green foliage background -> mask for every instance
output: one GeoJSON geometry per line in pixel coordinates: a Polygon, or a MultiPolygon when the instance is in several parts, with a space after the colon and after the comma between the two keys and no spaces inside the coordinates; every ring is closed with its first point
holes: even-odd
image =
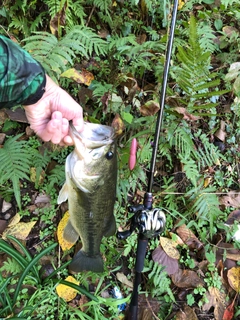
{"type": "MultiPolygon", "coordinates": [[[[154,134],[156,119],[156,114],[150,109],[148,114],[143,114],[142,107],[149,101],[158,102],[170,22],[172,5],[172,1],[142,0],[127,1],[115,0],[68,0],[29,0],[19,1],[4,0],[0,12],[0,32],[11,37],[31,53],[34,58],[41,62],[48,74],[75,98],[83,107],[86,119],[107,124],[111,123],[116,114],[119,114],[125,126],[124,131],[118,142],[119,174],[116,213],[118,225],[123,227],[128,218],[126,213],[130,195],[132,202],[136,200],[138,191],[145,191],[147,184],[147,174],[151,157],[151,144],[154,134]],[[83,84],[78,84],[61,76],[63,72],[74,67],[81,70],[86,69],[94,75],[94,80],[89,87],[83,84]],[[128,168],[129,146],[133,137],[138,139],[139,147],[136,167],[131,173],[128,168]],[[83,95],[83,88],[88,90],[83,95]]],[[[177,21],[164,116],[160,139],[153,193],[155,200],[154,205],[164,208],[168,212],[166,230],[173,229],[176,223],[186,223],[206,246],[206,251],[211,251],[214,236],[225,230],[224,224],[228,215],[235,207],[224,207],[220,205],[220,198],[231,191],[239,192],[239,185],[240,83],[240,68],[238,64],[240,47],[239,33],[240,25],[240,3],[234,0],[204,1],[187,0],[178,10],[177,21]],[[225,138],[221,141],[218,134],[222,121],[225,125],[225,138]]],[[[0,152],[1,162],[0,192],[5,198],[14,193],[19,208],[22,207],[19,184],[20,180],[29,180],[29,167],[36,167],[38,177],[52,159],[57,159],[58,166],[45,177],[44,191],[50,191],[54,185],[57,189],[62,181],[63,164],[66,154],[59,152],[49,152],[42,156],[37,156],[36,148],[32,148],[30,142],[19,141],[17,136],[8,138],[0,152]],[[21,152],[21,167],[17,162],[21,152]],[[6,156],[11,155],[11,164],[6,156]]],[[[145,263],[149,274],[146,291],[165,303],[158,316],[162,319],[170,312],[174,297],[170,295],[164,297],[162,291],[169,292],[170,285],[166,281],[165,288],[160,289],[160,270],[150,260],[145,263]]],[[[130,271],[134,265],[130,255],[136,248],[136,242],[127,239],[124,249],[130,271]]],[[[108,242],[113,240],[106,240],[103,246],[108,252],[109,258],[107,264],[110,269],[114,268],[112,257],[118,256],[120,252],[110,251],[108,242]]]]}

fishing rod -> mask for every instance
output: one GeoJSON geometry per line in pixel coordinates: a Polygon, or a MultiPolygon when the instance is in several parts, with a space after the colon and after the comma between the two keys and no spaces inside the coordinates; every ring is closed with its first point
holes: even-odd
{"type": "Polygon", "coordinates": [[[178,4],[178,0],[174,0],[170,29],[166,53],[162,84],[160,98],[160,107],[157,118],[155,132],[151,162],[149,174],[147,191],[144,196],[143,204],[129,207],[129,212],[134,214],[131,220],[130,228],[129,230],[117,233],[118,239],[124,240],[129,236],[137,229],[139,230],[135,267],[135,276],[133,290],[130,304],[128,314],[126,318],[128,320],[137,320],[138,312],[138,291],[141,280],[141,275],[144,265],[146,251],[149,239],[158,235],[164,231],[166,220],[165,214],[163,209],[152,207],[153,201],[152,191],[154,175],[154,171],[156,162],[159,139],[162,123],[168,77],[175,29],[178,4]]]}

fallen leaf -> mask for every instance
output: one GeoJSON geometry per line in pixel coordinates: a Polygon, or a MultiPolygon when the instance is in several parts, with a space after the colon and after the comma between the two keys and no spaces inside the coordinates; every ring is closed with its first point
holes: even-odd
{"type": "Polygon", "coordinates": [[[227,134],[225,130],[226,123],[225,125],[225,123],[222,119],[220,123],[220,128],[216,131],[214,135],[220,140],[223,142],[225,141],[226,135],[227,134]]]}
{"type": "Polygon", "coordinates": [[[232,225],[236,222],[234,221],[239,221],[240,223],[240,210],[235,210],[231,212],[228,216],[227,221],[226,219],[226,224],[231,225],[232,225]]]}
{"type": "Polygon", "coordinates": [[[178,3],[178,10],[181,10],[184,5],[185,5],[185,1],[181,0],[179,0],[178,3]]]}
{"type": "Polygon", "coordinates": [[[230,38],[234,33],[237,34],[239,33],[237,28],[230,26],[226,26],[222,28],[223,33],[225,33],[227,37],[228,37],[230,38]]]}
{"type": "Polygon", "coordinates": [[[183,115],[183,119],[192,121],[196,121],[200,119],[200,117],[199,116],[195,116],[189,113],[186,109],[187,108],[181,107],[176,107],[172,109],[174,110],[179,114],[183,115]]]}
{"type": "Polygon", "coordinates": [[[88,308],[88,306],[86,306],[86,304],[89,300],[88,299],[85,295],[81,295],[80,300],[79,298],[79,302],[78,304],[82,312],[86,312],[88,308]]]}
{"type": "Polygon", "coordinates": [[[231,191],[225,196],[219,197],[219,203],[227,207],[239,208],[240,206],[240,193],[235,191],[231,191]]]}
{"type": "Polygon", "coordinates": [[[227,253],[226,255],[226,259],[227,258],[234,261],[240,261],[240,253],[234,253],[236,254],[232,253],[227,253]]]}
{"type": "Polygon", "coordinates": [[[118,113],[117,113],[114,118],[111,125],[114,128],[116,135],[120,135],[122,134],[125,127],[123,121],[118,113]]]}
{"type": "Polygon", "coordinates": [[[214,319],[217,320],[222,320],[225,309],[227,307],[226,300],[226,295],[221,289],[221,292],[218,288],[214,287],[209,287],[208,291],[206,293],[206,297],[208,302],[203,305],[202,308],[203,311],[209,311],[213,306],[214,308],[214,319]]]}
{"type": "Polygon", "coordinates": [[[66,13],[67,5],[68,1],[66,1],[64,5],[60,11],[56,13],[56,15],[51,19],[50,23],[50,27],[51,33],[57,37],[58,37],[58,31],[61,26],[65,26],[66,20],[66,13]]]}
{"type": "Polygon", "coordinates": [[[35,167],[31,167],[30,170],[30,181],[31,181],[40,185],[44,182],[45,171],[43,169],[41,172],[38,178],[38,182],[37,179],[37,174],[36,169],[35,167]]]}
{"type": "Polygon", "coordinates": [[[64,215],[62,219],[60,221],[57,228],[57,234],[58,242],[60,246],[63,251],[69,250],[75,243],[76,242],[72,243],[67,241],[63,238],[63,234],[65,226],[66,226],[69,219],[69,211],[67,211],[64,215]]]}
{"type": "Polygon", "coordinates": [[[7,227],[7,221],[5,220],[0,220],[0,234],[2,234],[7,227]]]}
{"type": "Polygon", "coordinates": [[[198,319],[193,309],[186,305],[185,305],[183,310],[179,310],[176,314],[176,320],[196,320],[198,319]]]}
{"type": "Polygon", "coordinates": [[[232,320],[234,315],[234,310],[235,298],[229,306],[228,306],[224,312],[223,316],[223,320],[232,320]]]}
{"type": "Polygon", "coordinates": [[[80,71],[79,71],[74,68],[71,68],[67,70],[60,75],[62,77],[68,78],[73,80],[77,82],[77,83],[84,84],[88,86],[89,86],[94,79],[94,78],[93,74],[85,69],[83,69],[80,71]]]}
{"type": "MultiPolygon", "coordinates": [[[[56,291],[59,297],[60,297],[66,301],[68,301],[67,302],[72,300],[76,297],[77,293],[78,292],[74,289],[66,285],[62,284],[58,284],[56,287],[56,291]]],[[[69,276],[64,280],[78,285],[79,285],[79,283],[74,277],[70,276],[69,276]]]]}
{"type": "Polygon", "coordinates": [[[31,221],[33,222],[26,222],[28,223],[20,222],[18,223],[9,227],[3,232],[2,237],[5,241],[6,240],[8,235],[10,235],[20,240],[25,240],[28,236],[32,229],[36,223],[36,221],[31,221]]]}
{"type": "Polygon", "coordinates": [[[167,254],[170,257],[174,259],[178,259],[180,258],[180,254],[178,250],[176,249],[177,243],[171,239],[164,237],[160,237],[160,243],[163,249],[167,254]]]}
{"type": "Polygon", "coordinates": [[[164,272],[165,270],[168,274],[169,275],[175,274],[177,272],[179,268],[179,264],[177,259],[172,258],[163,250],[161,246],[159,246],[153,251],[152,256],[153,261],[158,263],[165,267],[164,272]]]}
{"type": "Polygon", "coordinates": [[[179,269],[178,272],[177,272],[170,276],[172,280],[175,285],[180,288],[195,288],[199,286],[204,286],[205,282],[199,277],[195,271],[190,270],[186,269],[186,270],[179,269]]]}
{"type": "Polygon", "coordinates": [[[184,224],[182,225],[176,229],[176,232],[187,246],[192,250],[201,250],[203,247],[203,245],[189,228],[184,224]]]}
{"type": "Polygon", "coordinates": [[[240,267],[234,267],[229,270],[228,269],[227,275],[229,284],[236,292],[240,292],[240,267]]]}
{"type": "Polygon", "coordinates": [[[154,115],[159,111],[160,107],[158,102],[151,100],[150,100],[140,107],[140,112],[142,116],[149,116],[154,115]]]}
{"type": "Polygon", "coordinates": [[[133,283],[129,280],[127,279],[126,275],[122,274],[124,273],[119,273],[119,271],[116,275],[116,278],[123,284],[124,284],[131,289],[133,289],[133,283]]]}
{"type": "Polygon", "coordinates": [[[19,213],[16,213],[10,221],[8,225],[8,227],[11,227],[15,225],[20,222],[21,218],[19,213]]]}
{"type": "Polygon", "coordinates": [[[176,234],[172,232],[167,233],[169,234],[172,240],[173,242],[174,240],[175,246],[181,245],[184,245],[184,243],[180,237],[176,234]]]}

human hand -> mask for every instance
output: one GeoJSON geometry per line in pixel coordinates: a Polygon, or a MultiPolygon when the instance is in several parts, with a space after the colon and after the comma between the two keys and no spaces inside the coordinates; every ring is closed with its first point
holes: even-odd
{"type": "Polygon", "coordinates": [[[46,83],[45,92],[40,100],[35,104],[24,106],[26,115],[31,127],[38,136],[44,141],[51,141],[55,144],[66,145],[72,145],[73,141],[69,134],[69,120],[72,120],[74,125],[79,132],[83,130],[83,114],[81,106],[65,91],[58,86],[50,77],[46,76],[46,83]]]}

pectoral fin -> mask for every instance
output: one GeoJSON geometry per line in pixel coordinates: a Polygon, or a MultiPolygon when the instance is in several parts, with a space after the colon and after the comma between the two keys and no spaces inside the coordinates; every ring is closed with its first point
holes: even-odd
{"type": "Polygon", "coordinates": [[[66,183],[67,182],[65,182],[61,190],[60,191],[57,201],[58,204],[62,204],[61,203],[66,201],[68,198],[68,187],[66,183]]]}
{"type": "Polygon", "coordinates": [[[67,223],[67,224],[64,229],[63,234],[63,238],[67,241],[71,243],[75,243],[78,240],[79,236],[75,229],[73,227],[69,219],[67,223]]]}

